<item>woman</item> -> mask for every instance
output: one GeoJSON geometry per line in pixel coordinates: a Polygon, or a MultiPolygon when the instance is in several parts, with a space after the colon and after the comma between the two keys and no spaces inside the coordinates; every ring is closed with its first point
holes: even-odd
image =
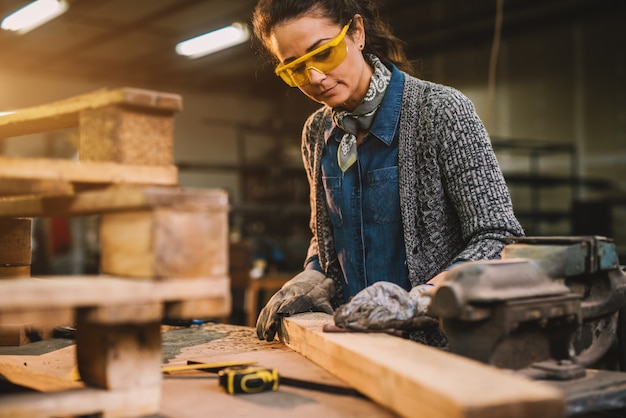
{"type": "MultiPolygon", "coordinates": [[[[253,18],[255,35],[278,62],[276,72],[289,86],[299,88],[306,96],[324,105],[307,120],[302,134],[302,153],[311,191],[311,229],[313,234],[303,272],[292,279],[270,299],[258,318],[257,333],[260,339],[273,340],[282,316],[313,310],[330,313],[377,282],[392,283],[382,289],[398,288],[419,295],[430,285],[437,285],[453,265],[471,260],[498,258],[508,236],[520,236],[524,233],[513,213],[510,197],[486,132],[470,101],[455,89],[412,78],[410,65],[399,42],[380,18],[375,2],[358,0],[259,0],[253,18]]],[[[425,338],[427,343],[441,345],[441,338],[425,338]]]]}

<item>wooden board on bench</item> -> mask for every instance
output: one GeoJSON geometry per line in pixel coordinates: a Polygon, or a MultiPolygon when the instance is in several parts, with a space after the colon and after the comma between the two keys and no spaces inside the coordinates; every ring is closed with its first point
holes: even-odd
{"type": "Polygon", "coordinates": [[[385,334],[347,333],[326,333],[321,330],[325,323],[332,323],[332,316],[319,313],[306,313],[284,318],[282,322],[282,333],[285,344],[340,378],[357,390],[402,416],[418,416],[426,418],[533,418],[541,416],[556,418],[565,416],[565,401],[561,392],[543,383],[534,382],[512,374],[442,350],[385,334]]]}

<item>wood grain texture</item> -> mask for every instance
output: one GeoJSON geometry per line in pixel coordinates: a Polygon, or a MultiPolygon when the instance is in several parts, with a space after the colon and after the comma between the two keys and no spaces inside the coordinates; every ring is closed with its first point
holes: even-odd
{"type": "Polygon", "coordinates": [[[129,108],[118,106],[109,106],[104,108],[94,109],[88,109],[81,112],[80,123],[79,160],[84,161],[108,161],[120,163],[142,165],[158,165],[167,166],[173,164],[173,153],[174,119],[172,115],[153,112],[147,112],[143,109],[129,108]]]}
{"type": "Polygon", "coordinates": [[[425,418],[534,418],[540,416],[556,418],[565,416],[565,405],[562,393],[547,385],[531,381],[468,359],[448,353],[442,350],[383,334],[345,333],[323,333],[322,326],[326,323],[333,323],[330,315],[315,313],[306,313],[283,319],[282,332],[284,342],[293,349],[342,379],[359,391],[377,402],[406,417],[417,416],[425,418]]]}
{"type": "MultiPolygon", "coordinates": [[[[57,326],[73,326],[75,319],[75,308],[40,308],[32,305],[30,308],[17,310],[11,309],[0,309],[0,328],[17,324],[25,330],[31,328],[36,330],[45,332],[50,331],[57,326]]],[[[51,331],[43,335],[44,339],[47,335],[51,335],[51,331]]]]}
{"type": "Polygon", "coordinates": [[[125,87],[112,90],[102,89],[82,95],[34,107],[18,110],[13,113],[0,117],[0,139],[79,126],[80,111],[100,108],[115,105],[121,105],[131,108],[141,109],[153,112],[157,111],[167,114],[172,114],[182,110],[182,100],[179,95],[125,87]]]}
{"type": "MultiPolygon", "coordinates": [[[[44,278],[17,278],[0,280],[0,318],[6,313],[13,313],[12,320],[18,321],[21,312],[55,310],[86,308],[102,306],[129,305],[168,302],[177,302],[187,300],[214,300],[223,301],[222,306],[228,306],[230,299],[230,281],[227,276],[218,276],[206,278],[183,279],[181,278],[156,282],[149,282],[130,280],[118,277],[104,276],[78,276],[48,276],[44,278]]],[[[223,316],[224,312],[220,310],[215,316],[223,316]]]]}
{"type": "Polygon", "coordinates": [[[82,381],[90,387],[109,389],[128,389],[161,385],[161,345],[160,320],[147,323],[105,324],[85,318],[80,311],[77,317],[76,347],[78,368],[82,381]]]}
{"type": "Polygon", "coordinates": [[[147,280],[152,280],[154,276],[153,231],[154,221],[152,211],[130,211],[103,215],[100,224],[100,245],[101,249],[100,268],[103,273],[147,280]]]}
{"type": "Polygon", "coordinates": [[[126,210],[137,210],[161,207],[176,208],[181,210],[228,211],[228,196],[224,190],[218,189],[200,189],[182,188],[175,186],[145,186],[119,185],[93,190],[89,190],[65,196],[25,196],[6,198],[0,198],[0,217],[16,217],[21,216],[36,217],[86,215],[98,214],[126,210]]]}
{"type": "Polygon", "coordinates": [[[74,193],[74,188],[72,184],[66,181],[44,180],[4,179],[0,179],[0,196],[6,196],[39,195],[49,196],[54,195],[65,195],[74,193]]]}
{"type": "MultiPolygon", "coordinates": [[[[0,265],[5,268],[30,266],[31,262],[31,229],[32,221],[28,218],[0,218],[0,265]]],[[[5,275],[0,271],[0,277],[5,275]]]]}
{"type": "Polygon", "coordinates": [[[158,412],[161,395],[161,385],[158,386],[119,390],[106,390],[89,388],[50,393],[35,393],[4,395],[0,396],[0,418],[36,418],[66,416],[78,416],[102,413],[105,418],[121,418],[149,416],[158,412]]]}
{"type": "Polygon", "coordinates": [[[106,274],[149,280],[178,277],[183,278],[204,277],[228,274],[228,223],[226,211],[190,211],[165,208],[150,211],[123,212],[103,215],[100,230],[101,252],[101,271],[106,274]]]}
{"type": "Polygon", "coordinates": [[[22,158],[0,157],[0,177],[6,179],[29,180],[43,180],[62,181],[76,183],[166,185],[176,185],[178,181],[178,172],[176,166],[155,166],[122,164],[110,162],[80,162],[73,160],[34,158],[22,158]]]}
{"type": "Polygon", "coordinates": [[[77,389],[84,387],[83,383],[52,375],[52,374],[41,371],[35,370],[31,367],[24,366],[8,363],[4,363],[0,356],[0,374],[9,381],[14,384],[33,389],[39,391],[44,392],[64,390],[77,389]]]}
{"type": "Polygon", "coordinates": [[[29,264],[24,266],[0,266],[0,278],[11,277],[29,277],[31,274],[31,268],[29,264]]]}

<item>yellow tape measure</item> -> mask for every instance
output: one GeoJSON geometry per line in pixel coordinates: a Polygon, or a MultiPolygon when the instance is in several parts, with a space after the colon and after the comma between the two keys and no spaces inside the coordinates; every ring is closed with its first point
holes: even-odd
{"type": "Polygon", "coordinates": [[[257,393],[272,390],[277,390],[279,383],[279,377],[276,369],[269,369],[262,367],[249,367],[244,366],[240,367],[232,367],[223,369],[219,373],[219,385],[223,387],[227,393],[233,394],[240,393],[257,393]]]}

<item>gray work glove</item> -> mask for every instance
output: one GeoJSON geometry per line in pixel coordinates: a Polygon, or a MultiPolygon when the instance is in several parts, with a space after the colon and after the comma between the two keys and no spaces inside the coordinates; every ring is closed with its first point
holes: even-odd
{"type": "Polygon", "coordinates": [[[434,288],[429,285],[418,285],[408,292],[400,286],[390,282],[376,282],[356,294],[350,302],[338,308],[334,315],[335,326],[359,331],[388,329],[395,330],[414,330],[426,328],[437,325],[437,319],[426,314],[430,300],[429,292],[434,288]]]}
{"type": "Polygon", "coordinates": [[[335,291],[333,280],[315,270],[304,270],[286,283],[282,287],[278,292],[274,294],[260,313],[256,323],[257,335],[260,340],[273,341],[276,333],[279,329],[281,318],[293,314],[313,311],[332,314],[333,310],[330,301],[335,291]]]}

